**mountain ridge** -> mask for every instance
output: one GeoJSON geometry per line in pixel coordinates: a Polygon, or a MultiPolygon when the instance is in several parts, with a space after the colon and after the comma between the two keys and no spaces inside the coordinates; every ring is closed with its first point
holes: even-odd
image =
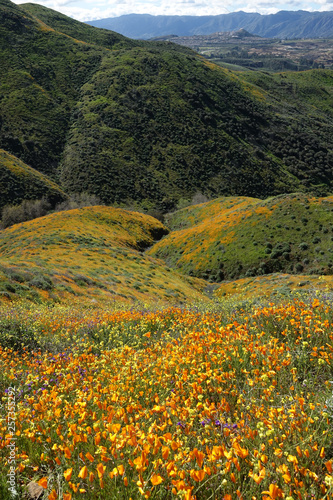
{"type": "Polygon", "coordinates": [[[189,36],[203,34],[209,34],[221,31],[234,31],[242,28],[255,35],[270,38],[333,38],[333,12],[329,11],[323,12],[311,12],[300,10],[298,11],[281,11],[275,14],[264,15],[257,13],[247,13],[242,11],[212,16],[175,16],[161,15],[155,16],[148,14],[129,14],[118,17],[87,21],[87,24],[97,27],[114,30],[130,38],[145,39],[168,35],[189,36]]]}

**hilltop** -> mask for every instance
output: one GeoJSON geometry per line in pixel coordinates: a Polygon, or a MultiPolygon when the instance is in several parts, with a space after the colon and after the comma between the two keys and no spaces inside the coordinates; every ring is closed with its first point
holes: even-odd
{"type": "Polygon", "coordinates": [[[191,198],[198,190],[211,198],[230,195],[265,197],[294,191],[310,191],[322,196],[332,193],[332,71],[322,70],[297,75],[297,82],[288,74],[281,74],[275,80],[262,73],[237,74],[213,64],[187,48],[165,42],[134,41],[117,34],[95,28],[71,19],[47,8],[30,4],[18,6],[7,0],[1,2],[0,42],[2,71],[0,85],[2,96],[0,146],[36,170],[51,177],[67,195],[77,192],[87,192],[100,198],[103,203],[139,206],[146,210],[156,208],[164,212],[173,210],[182,198],[191,198]],[[324,99],[317,105],[319,95],[324,99]],[[281,155],[281,143],[285,151],[281,155]]]}
{"type": "Polygon", "coordinates": [[[298,193],[291,195],[283,195],[263,200],[253,198],[235,197],[222,198],[198,205],[185,208],[170,215],[165,222],[172,231],[149,250],[148,254],[165,260],[168,265],[178,269],[184,273],[210,280],[214,282],[279,272],[295,274],[332,274],[333,260],[332,246],[333,232],[332,218],[333,204],[333,197],[315,198],[298,193]]]}

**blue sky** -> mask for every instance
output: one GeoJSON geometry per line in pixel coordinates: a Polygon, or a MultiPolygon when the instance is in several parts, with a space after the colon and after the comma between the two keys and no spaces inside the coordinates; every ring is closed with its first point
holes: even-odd
{"type": "MultiPolygon", "coordinates": [[[[333,0],[319,0],[315,1],[305,0],[281,0],[281,2],[272,2],[268,0],[94,0],[38,0],[40,1],[28,0],[46,6],[79,20],[84,21],[109,17],[116,17],[124,14],[137,13],[142,13],[156,15],[214,15],[238,11],[242,10],[246,12],[258,12],[262,14],[266,14],[275,13],[281,10],[286,10],[329,11],[333,10],[333,0]]],[[[24,2],[21,0],[13,0],[18,4],[24,2]]]]}

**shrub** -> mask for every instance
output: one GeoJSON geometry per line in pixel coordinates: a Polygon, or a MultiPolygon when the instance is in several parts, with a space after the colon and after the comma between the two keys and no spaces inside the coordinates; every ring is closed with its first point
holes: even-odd
{"type": "Polygon", "coordinates": [[[191,203],[189,199],[181,198],[180,198],[176,206],[176,209],[179,210],[180,210],[189,206],[190,206],[191,203]]]}
{"type": "Polygon", "coordinates": [[[0,324],[0,345],[5,348],[9,348],[15,350],[13,351],[22,352],[23,348],[27,347],[31,349],[37,349],[39,346],[38,342],[35,338],[33,330],[30,327],[24,326],[17,320],[13,319],[3,318],[0,324]]]}
{"type": "Polygon", "coordinates": [[[80,193],[75,193],[70,196],[69,199],[55,206],[55,211],[64,211],[71,210],[77,208],[81,208],[89,206],[94,206],[101,205],[102,203],[99,197],[93,194],[90,194],[86,192],[80,193]]]}
{"type": "Polygon", "coordinates": [[[46,290],[50,290],[53,288],[53,284],[50,278],[49,277],[40,275],[41,276],[36,276],[31,280],[30,280],[28,284],[39,289],[46,290]]]}
{"type": "Polygon", "coordinates": [[[2,213],[1,228],[5,229],[15,224],[30,220],[46,215],[51,208],[52,208],[50,204],[47,199],[43,198],[39,200],[24,200],[21,204],[17,205],[7,205],[3,208],[2,213]]]}
{"type": "Polygon", "coordinates": [[[201,193],[202,192],[197,192],[193,197],[191,201],[191,204],[194,205],[205,203],[209,201],[209,198],[201,193]]]}
{"type": "Polygon", "coordinates": [[[289,257],[289,254],[291,250],[289,243],[278,243],[273,249],[271,256],[273,259],[282,256],[286,258],[288,261],[289,257]]]}
{"type": "Polygon", "coordinates": [[[78,275],[74,276],[74,280],[76,284],[77,284],[80,286],[92,286],[96,285],[96,282],[88,277],[80,274],[81,275],[78,275]]]}

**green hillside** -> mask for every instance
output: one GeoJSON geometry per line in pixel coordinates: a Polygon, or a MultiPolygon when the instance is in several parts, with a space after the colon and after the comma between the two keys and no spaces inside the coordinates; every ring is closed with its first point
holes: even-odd
{"type": "MultiPolygon", "coordinates": [[[[39,20],[11,2],[0,0],[0,62],[2,70],[0,81],[0,92],[2,96],[0,116],[1,124],[0,142],[2,147],[41,172],[56,176],[56,170],[65,142],[73,106],[79,98],[81,87],[97,69],[103,56],[107,51],[93,41],[91,45],[85,41],[74,38],[70,29],[65,34],[39,20]]],[[[117,45],[123,46],[124,37],[110,34],[96,38],[110,47],[117,45]]],[[[99,30],[86,28],[86,36],[79,28],[77,34],[88,40],[90,30],[99,34],[99,30]]],[[[54,20],[61,16],[54,11],[46,9],[54,20]]],[[[70,19],[70,26],[80,26],[83,24],[70,19]]],[[[38,10],[42,12],[43,8],[38,6],[38,10]]],[[[60,27],[66,28],[65,22],[60,27]]]]}
{"type": "Polygon", "coordinates": [[[191,198],[198,190],[211,197],[231,195],[265,197],[286,192],[307,191],[323,196],[333,192],[332,151],[333,123],[332,118],[332,72],[320,70],[291,77],[283,74],[272,78],[260,73],[255,76],[234,73],[208,62],[188,49],[170,43],[133,41],[115,33],[91,27],[44,7],[28,4],[21,6],[2,0],[0,4],[0,62],[2,69],[0,80],[1,105],[0,116],[0,146],[37,170],[49,175],[60,184],[67,194],[82,191],[97,195],[106,204],[139,202],[143,208],[156,208],[166,211],[175,208],[180,199],[191,198]]]}
{"type": "Polygon", "coordinates": [[[165,260],[168,265],[176,268],[185,273],[214,281],[228,280],[246,276],[253,276],[279,272],[298,274],[332,274],[333,262],[332,242],[333,238],[332,212],[333,208],[333,197],[315,198],[298,193],[270,198],[264,201],[252,198],[221,198],[204,204],[188,207],[170,215],[166,223],[172,231],[149,250],[148,254],[165,260]]]}
{"type": "Polygon", "coordinates": [[[29,200],[40,199],[44,197],[48,199],[51,204],[54,205],[66,199],[66,196],[59,186],[44,175],[30,167],[14,156],[0,149],[0,211],[6,204],[15,204],[19,203],[23,200],[29,200]]]}
{"type": "Polygon", "coordinates": [[[137,43],[117,33],[108,30],[100,29],[97,30],[86,24],[75,20],[54,10],[48,8],[41,5],[30,3],[25,4],[20,4],[20,8],[33,17],[38,23],[42,22],[47,27],[52,29],[59,34],[63,34],[78,41],[84,42],[90,45],[92,44],[110,49],[128,48],[137,43]]]}
{"type": "Polygon", "coordinates": [[[313,69],[309,71],[273,73],[266,73],[258,71],[242,72],[239,77],[257,88],[259,91],[264,93],[265,98],[281,115],[288,116],[296,115],[300,112],[308,115],[310,122],[317,117],[322,120],[321,128],[317,122],[317,129],[320,135],[326,134],[326,142],[330,143],[329,128],[333,115],[332,99],[333,97],[333,71],[321,69],[313,69]]]}

